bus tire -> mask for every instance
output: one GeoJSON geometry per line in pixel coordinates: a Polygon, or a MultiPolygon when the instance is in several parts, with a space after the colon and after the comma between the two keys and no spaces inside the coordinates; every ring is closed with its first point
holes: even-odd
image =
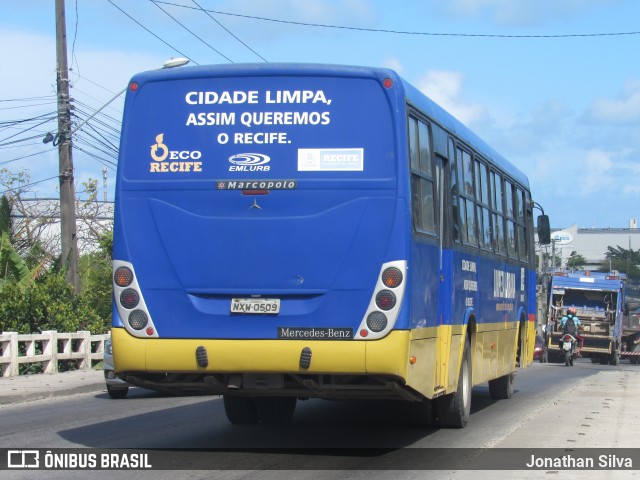
{"type": "Polygon", "coordinates": [[[468,337],[466,337],[456,392],[437,398],[435,402],[436,410],[437,426],[447,428],[461,428],[465,427],[469,420],[471,407],[472,380],[472,368],[470,347],[470,343],[468,337]]]}
{"type": "Polygon", "coordinates": [[[422,401],[408,403],[406,411],[409,416],[409,423],[417,427],[421,427],[425,428],[434,427],[436,424],[434,410],[434,402],[428,399],[423,399],[422,401]]]}
{"type": "Polygon", "coordinates": [[[122,388],[115,388],[109,385],[106,386],[109,397],[113,399],[125,399],[128,393],[128,387],[122,388]]]}
{"type": "Polygon", "coordinates": [[[264,424],[285,424],[290,422],[294,414],[297,401],[297,397],[259,397],[255,399],[255,403],[259,419],[264,424]]]}
{"type": "Polygon", "coordinates": [[[614,353],[610,355],[609,361],[610,365],[617,366],[619,366],[620,362],[620,356],[618,351],[614,351],[614,353]]]}
{"type": "Polygon", "coordinates": [[[491,398],[496,400],[501,399],[510,399],[514,392],[514,373],[511,373],[490,381],[489,382],[489,389],[491,398]]]}
{"type": "Polygon", "coordinates": [[[256,404],[254,399],[250,397],[244,397],[227,395],[223,395],[223,401],[226,415],[230,423],[237,425],[242,425],[257,424],[259,420],[256,404]]]}

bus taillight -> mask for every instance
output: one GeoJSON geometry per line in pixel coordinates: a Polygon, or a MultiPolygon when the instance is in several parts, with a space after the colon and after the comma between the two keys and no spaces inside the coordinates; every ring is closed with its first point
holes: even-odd
{"type": "Polygon", "coordinates": [[[147,308],[146,304],[136,277],[135,270],[131,263],[119,260],[113,260],[113,285],[114,301],[121,324],[114,322],[114,327],[119,326],[124,326],[128,333],[137,337],[148,338],[150,337],[159,338],[152,319],[147,308]]]}
{"type": "Polygon", "coordinates": [[[361,321],[355,338],[363,340],[374,340],[382,338],[392,330],[398,318],[401,309],[406,283],[407,263],[404,259],[386,263],[382,265],[369,305],[361,321]]]}
{"type": "Polygon", "coordinates": [[[138,305],[139,301],[139,295],[133,288],[129,288],[121,292],[120,297],[120,302],[123,307],[127,309],[133,309],[138,305]]]}
{"type": "Polygon", "coordinates": [[[386,316],[381,312],[372,312],[367,318],[367,327],[373,332],[380,332],[386,328],[388,322],[386,316]]]}
{"type": "Polygon", "coordinates": [[[387,290],[381,290],[376,296],[376,305],[382,310],[386,311],[391,310],[395,306],[396,302],[396,296],[391,291],[387,290]]]}
{"type": "Polygon", "coordinates": [[[114,280],[117,286],[122,287],[127,287],[132,284],[133,278],[133,273],[129,268],[125,267],[118,267],[114,274],[114,280]]]}
{"type": "Polygon", "coordinates": [[[140,310],[134,310],[129,316],[128,320],[129,324],[133,329],[137,331],[141,330],[147,326],[148,322],[148,317],[144,311],[140,310]]]}
{"type": "Polygon", "coordinates": [[[403,274],[398,268],[392,267],[384,270],[382,277],[382,283],[389,288],[396,288],[401,284],[403,279],[403,274]]]}

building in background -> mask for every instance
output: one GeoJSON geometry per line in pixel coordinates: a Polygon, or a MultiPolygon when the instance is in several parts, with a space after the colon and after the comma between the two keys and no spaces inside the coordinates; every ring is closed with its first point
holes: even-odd
{"type": "Polygon", "coordinates": [[[552,244],[545,249],[550,259],[555,254],[558,267],[565,267],[572,254],[580,255],[586,259],[585,268],[597,269],[607,260],[606,255],[609,247],[619,247],[626,250],[640,250],[640,231],[637,220],[634,218],[629,221],[629,228],[580,228],[576,225],[561,229],[552,229],[552,244]]]}

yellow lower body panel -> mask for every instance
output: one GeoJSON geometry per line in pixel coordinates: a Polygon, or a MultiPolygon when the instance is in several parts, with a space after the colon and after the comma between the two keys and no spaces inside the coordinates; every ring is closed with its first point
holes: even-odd
{"type": "MultiPolygon", "coordinates": [[[[394,331],[381,340],[365,341],[270,340],[141,339],[131,336],[122,328],[111,329],[115,368],[116,372],[230,374],[347,375],[393,377],[394,384],[414,390],[428,399],[456,391],[466,337],[466,326],[443,326],[407,331],[394,331]],[[206,349],[208,364],[204,367],[198,366],[195,350],[202,346],[206,349]],[[309,368],[300,367],[301,352],[306,348],[312,350],[309,368]]],[[[518,335],[517,324],[482,325],[473,333],[471,342],[472,382],[476,385],[514,371],[518,335]]]]}
{"type": "Polygon", "coordinates": [[[370,341],[321,341],[291,340],[226,340],[168,339],[142,339],[133,337],[121,328],[112,328],[112,339],[115,368],[117,372],[236,373],[248,372],[257,373],[322,374],[389,375],[406,378],[409,361],[409,332],[397,331],[380,340],[370,341]],[[206,348],[208,359],[208,367],[198,367],[195,351],[200,345],[206,348]],[[300,368],[300,355],[305,347],[311,348],[312,356],[309,368],[300,368]]]}

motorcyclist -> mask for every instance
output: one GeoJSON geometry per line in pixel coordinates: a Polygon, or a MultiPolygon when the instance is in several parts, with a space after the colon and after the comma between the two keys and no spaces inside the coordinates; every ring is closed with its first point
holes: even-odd
{"type": "Polygon", "coordinates": [[[567,334],[568,333],[574,336],[578,342],[578,356],[581,356],[580,351],[583,345],[584,341],[583,337],[579,335],[579,330],[582,329],[581,321],[577,316],[575,307],[572,306],[567,309],[566,315],[562,318],[560,323],[563,334],[567,334]],[[575,327],[572,332],[568,331],[568,328],[571,323],[572,322],[566,323],[571,319],[575,327]]]}

